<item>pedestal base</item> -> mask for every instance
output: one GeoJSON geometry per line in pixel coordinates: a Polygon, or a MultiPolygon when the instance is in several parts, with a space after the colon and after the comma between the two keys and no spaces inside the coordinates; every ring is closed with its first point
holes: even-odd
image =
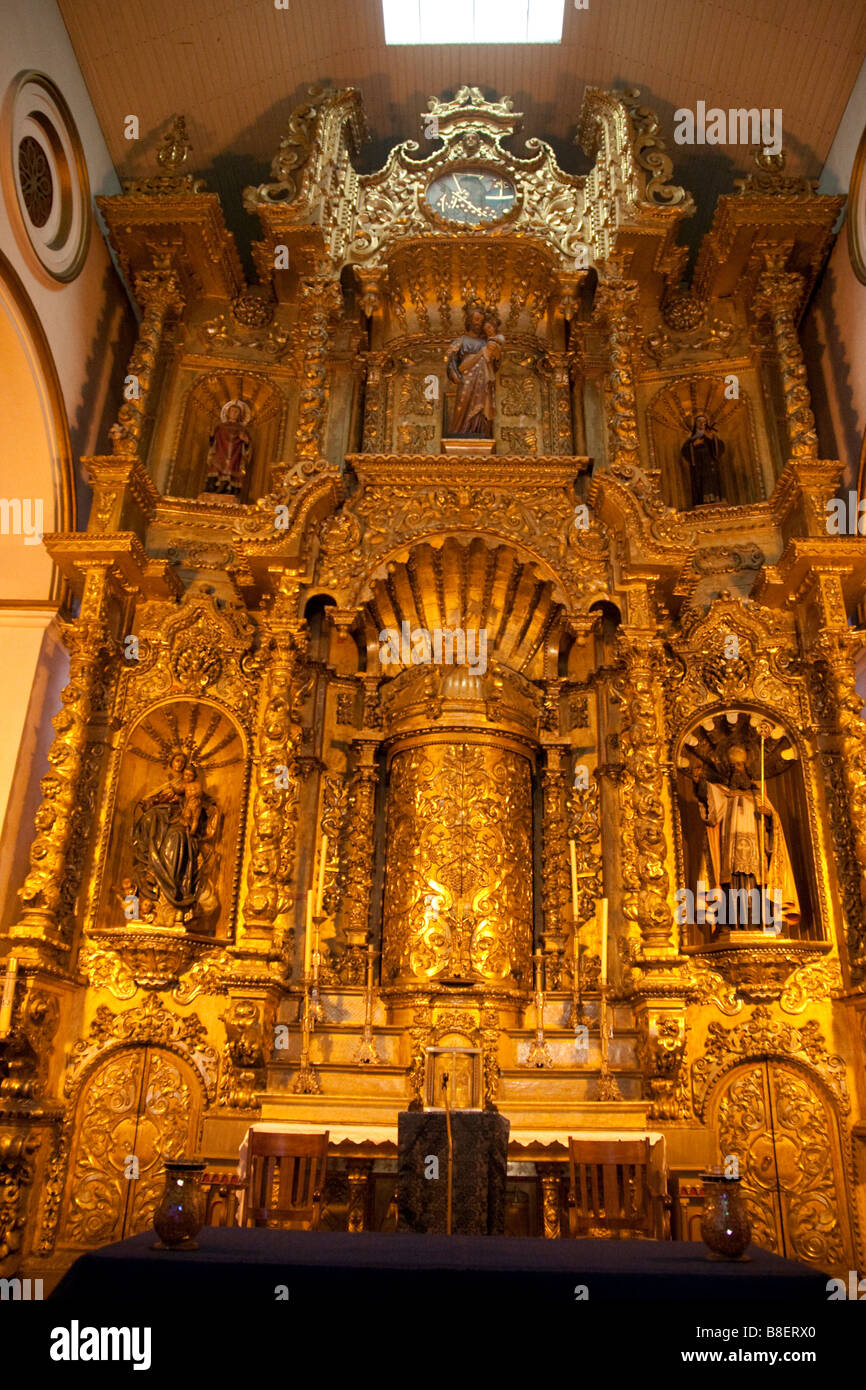
{"type": "MultiPolygon", "coordinates": [[[[499,1113],[464,1110],[450,1114],[454,1149],[452,1234],[504,1234],[509,1121],[499,1113]]],[[[421,1112],[402,1112],[398,1117],[398,1230],[420,1233],[446,1233],[448,1153],[445,1111],[421,1112]],[[438,1177],[424,1175],[435,1173],[434,1158],[438,1160],[438,1177]]]]}

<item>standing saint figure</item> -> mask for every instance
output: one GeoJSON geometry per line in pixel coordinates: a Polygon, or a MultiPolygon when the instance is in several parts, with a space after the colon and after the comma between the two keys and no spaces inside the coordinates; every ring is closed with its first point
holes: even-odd
{"type": "Polygon", "coordinates": [[[205,794],[196,769],[183,752],[177,752],[169,759],[166,782],[152,794],[139,801],[134,812],[132,835],[135,869],[150,897],[158,903],[159,918],[179,924],[187,920],[194,908],[207,911],[216,905],[206,872],[212,855],[212,843],[219,815],[214,802],[205,794]]]}
{"type": "Polygon", "coordinates": [[[244,401],[231,400],[220,409],[220,422],[210,436],[205,491],[235,496],[240,494],[246,473],[252,457],[252,441],[246,427],[250,417],[250,409],[244,401]]]}
{"type": "Polygon", "coordinates": [[[719,464],[726,448],[706,414],[700,413],[695,415],[691,435],[682,448],[681,456],[688,466],[691,489],[692,508],[725,500],[722,491],[719,464]]]}
{"type": "Polygon", "coordinates": [[[501,358],[504,338],[499,332],[495,318],[476,306],[469,309],[466,316],[464,334],[451,344],[447,360],[447,375],[457,388],[452,417],[448,422],[447,438],[493,438],[495,372],[501,358]]]}
{"type": "Polygon", "coordinates": [[[706,833],[708,861],[699,876],[708,875],[712,889],[722,889],[722,902],[715,892],[716,906],[707,912],[716,925],[738,928],[793,927],[800,919],[800,907],[787,844],[778,812],[749,773],[747,749],[741,745],[731,745],[728,751],[728,772],[726,782],[708,780],[695,765],[692,775],[706,833]]]}

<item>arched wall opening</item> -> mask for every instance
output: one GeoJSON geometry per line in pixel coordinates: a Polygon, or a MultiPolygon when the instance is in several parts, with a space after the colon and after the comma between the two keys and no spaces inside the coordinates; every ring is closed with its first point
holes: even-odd
{"type": "Polygon", "coordinates": [[[47,752],[52,737],[51,716],[57,711],[69,664],[60,639],[55,617],[62,597],[62,582],[42,543],[43,533],[75,529],[75,505],[72,458],[67,419],[59,379],[48,343],[29,295],[8,259],[0,252],[0,354],[6,391],[15,408],[4,411],[4,447],[0,455],[0,667],[15,678],[4,681],[0,700],[0,883],[5,884],[0,925],[7,926],[17,913],[16,889],[24,875],[35,813],[40,799],[39,780],[47,769],[47,752]]]}

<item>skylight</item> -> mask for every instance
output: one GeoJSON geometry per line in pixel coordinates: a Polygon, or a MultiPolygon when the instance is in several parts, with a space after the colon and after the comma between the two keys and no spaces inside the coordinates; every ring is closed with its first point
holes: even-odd
{"type": "Polygon", "coordinates": [[[396,45],[561,43],[565,0],[382,0],[386,45],[396,45]]]}

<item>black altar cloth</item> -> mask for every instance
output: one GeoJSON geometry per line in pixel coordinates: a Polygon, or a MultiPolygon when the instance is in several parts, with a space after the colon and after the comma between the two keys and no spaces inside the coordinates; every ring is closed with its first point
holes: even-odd
{"type": "Polygon", "coordinates": [[[827,1275],[752,1246],[748,1263],[713,1262],[702,1243],[629,1240],[609,1241],[479,1236],[309,1232],[207,1227],[198,1235],[199,1250],[181,1253],[153,1250],[153,1231],[80,1255],[51,1296],[53,1301],[97,1307],[121,1300],[146,1308],[206,1299],[214,1307],[226,1306],[220,1300],[274,1301],[276,1286],[286,1286],[293,1307],[318,1305],[325,1296],[347,1296],[354,1302],[406,1301],[447,1291],[449,1300],[459,1296],[575,1304],[575,1286],[586,1285],[590,1302],[641,1300],[729,1300],[827,1303],[827,1275]]]}

